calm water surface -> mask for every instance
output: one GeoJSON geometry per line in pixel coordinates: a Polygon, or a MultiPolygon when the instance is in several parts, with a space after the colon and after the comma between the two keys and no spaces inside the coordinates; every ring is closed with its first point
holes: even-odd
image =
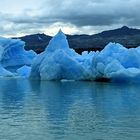
{"type": "Polygon", "coordinates": [[[31,81],[24,79],[0,79],[0,140],[139,140],[140,138],[140,84],[124,84],[106,83],[84,82],[47,82],[31,81]]]}

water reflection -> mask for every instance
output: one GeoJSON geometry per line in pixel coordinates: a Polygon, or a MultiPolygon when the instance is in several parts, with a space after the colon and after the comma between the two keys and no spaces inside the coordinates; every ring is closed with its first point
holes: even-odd
{"type": "Polygon", "coordinates": [[[23,100],[25,99],[23,99],[26,93],[26,91],[27,93],[30,87],[29,86],[29,82],[28,80],[24,80],[24,82],[23,84],[22,82],[23,80],[21,79],[8,79],[2,80],[1,78],[0,83],[0,93],[2,94],[0,94],[3,104],[4,107],[9,107],[7,106],[14,105],[12,106],[18,108],[21,103],[23,104],[24,103],[23,100]]]}
{"type": "Polygon", "coordinates": [[[47,136],[47,140],[60,139],[70,140],[73,139],[81,140],[84,139],[103,139],[112,140],[118,137],[118,139],[136,139],[140,138],[140,96],[139,92],[140,88],[138,84],[127,84],[105,83],[83,82],[59,82],[31,81],[24,79],[10,79],[4,80],[0,80],[0,137],[0,138],[7,139],[25,139],[25,138],[45,140],[47,136]]]}

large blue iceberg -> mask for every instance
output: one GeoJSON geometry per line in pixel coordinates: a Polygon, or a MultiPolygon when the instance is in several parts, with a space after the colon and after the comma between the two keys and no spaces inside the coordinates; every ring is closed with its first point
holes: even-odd
{"type": "Polygon", "coordinates": [[[4,38],[0,37],[0,76],[5,77],[13,76],[18,75],[9,71],[9,67],[10,67],[16,70],[18,68],[25,65],[29,65],[30,66],[32,64],[33,60],[37,55],[34,51],[28,51],[24,50],[25,43],[22,41],[18,39],[12,39],[4,38]]]}
{"type": "Polygon", "coordinates": [[[0,38],[0,76],[13,76],[28,77],[36,79],[45,80],[96,80],[105,79],[113,81],[121,82],[132,81],[136,82],[140,82],[140,47],[128,49],[121,45],[117,43],[110,43],[101,51],[93,52],[95,51],[89,52],[84,52],[80,55],[70,48],[68,42],[64,33],[60,30],[57,35],[55,35],[46,48],[45,51],[38,55],[33,51],[27,51],[23,49],[25,44],[23,41],[16,39],[12,39],[0,38]],[[16,67],[15,71],[10,72],[9,67],[16,67]]]}
{"type": "Polygon", "coordinates": [[[96,78],[108,78],[112,80],[113,81],[117,81],[121,82],[126,81],[140,81],[140,47],[128,49],[119,44],[111,43],[110,43],[93,59],[94,63],[94,66],[96,70],[96,78]]]}
{"type": "Polygon", "coordinates": [[[44,52],[40,54],[35,58],[33,63],[32,66],[30,76],[31,78],[35,78],[43,80],[64,80],[62,79],[69,80],[96,80],[104,78],[109,80],[122,82],[125,81],[140,81],[140,47],[128,49],[119,44],[115,43],[109,43],[100,53],[99,51],[95,52],[94,51],[89,53],[84,51],[81,55],[76,53],[73,49],[70,49],[66,37],[61,30],[60,30],[56,36],[52,39],[44,52]]]}
{"type": "Polygon", "coordinates": [[[38,78],[42,80],[60,80],[64,79],[69,80],[91,80],[95,78],[93,72],[92,66],[93,58],[96,53],[94,52],[89,53],[85,52],[81,55],[77,54],[73,49],[70,49],[67,41],[66,37],[61,30],[60,30],[56,36],[51,40],[48,46],[44,52],[40,54],[36,57],[32,66],[31,74],[30,77],[34,78],[38,78]]]}
{"type": "Polygon", "coordinates": [[[27,51],[24,49],[25,43],[26,42],[19,40],[21,39],[12,39],[4,38],[0,37],[0,51],[1,49],[0,56],[0,60],[2,61],[0,61],[3,67],[13,67],[27,65],[31,65],[34,58],[37,54],[34,51],[30,50],[32,51],[27,51]]]}

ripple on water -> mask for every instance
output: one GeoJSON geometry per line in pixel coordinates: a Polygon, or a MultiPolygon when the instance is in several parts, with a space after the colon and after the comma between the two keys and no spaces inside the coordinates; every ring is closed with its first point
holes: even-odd
{"type": "Polygon", "coordinates": [[[140,96],[139,92],[140,88],[138,84],[123,84],[123,85],[112,83],[79,82],[49,82],[29,81],[25,79],[4,79],[0,81],[0,139],[7,140],[11,140],[15,139],[22,140],[28,139],[35,140],[41,139],[42,140],[56,140],[54,139],[63,140],[125,140],[123,139],[132,140],[136,140],[140,139],[140,96]]]}

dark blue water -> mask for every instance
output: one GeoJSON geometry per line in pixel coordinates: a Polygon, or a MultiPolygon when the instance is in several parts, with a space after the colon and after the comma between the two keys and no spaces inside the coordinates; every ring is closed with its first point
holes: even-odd
{"type": "Polygon", "coordinates": [[[124,84],[106,83],[84,82],[48,82],[30,81],[23,79],[0,79],[0,140],[139,140],[140,138],[140,84],[124,84]]]}

